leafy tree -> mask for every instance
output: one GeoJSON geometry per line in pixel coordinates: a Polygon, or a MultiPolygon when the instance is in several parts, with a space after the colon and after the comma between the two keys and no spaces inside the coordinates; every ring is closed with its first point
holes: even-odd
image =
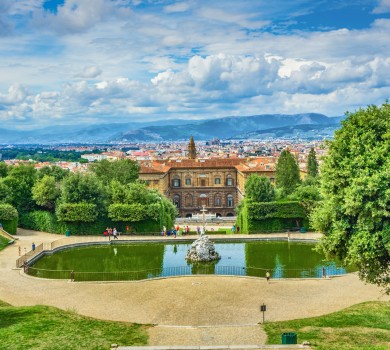
{"type": "Polygon", "coordinates": [[[316,158],[316,153],[313,147],[311,149],[308,156],[307,168],[307,172],[308,176],[314,178],[318,176],[318,162],[316,158]]]}
{"type": "Polygon", "coordinates": [[[57,166],[43,166],[38,172],[38,176],[39,178],[43,178],[46,175],[54,177],[56,181],[60,181],[64,178],[70,173],[69,170],[63,169],[61,167],[57,166]]]}
{"type": "Polygon", "coordinates": [[[60,195],[60,190],[59,185],[56,180],[53,176],[46,175],[35,183],[32,189],[33,198],[36,203],[40,206],[45,207],[51,211],[53,211],[55,207],[55,202],[60,195]]]}
{"type": "Polygon", "coordinates": [[[111,162],[107,160],[104,160],[91,164],[91,169],[101,181],[105,184],[109,184],[113,180],[115,180],[122,184],[126,184],[134,182],[138,179],[139,171],[139,165],[135,162],[128,159],[124,159],[111,162]]]}
{"type": "Polygon", "coordinates": [[[275,193],[274,188],[269,179],[265,177],[260,176],[256,174],[251,174],[248,178],[245,184],[245,194],[246,198],[255,202],[270,202],[275,200],[275,193]]]}
{"type": "Polygon", "coordinates": [[[8,168],[7,164],[3,163],[5,162],[0,162],[0,178],[3,178],[7,176],[8,168]]]}
{"type": "Polygon", "coordinates": [[[107,202],[107,196],[106,191],[97,177],[92,174],[88,174],[72,173],[63,180],[62,185],[61,197],[60,198],[61,203],[88,203],[96,205],[100,212],[106,212],[107,202]]]}
{"type": "Polygon", "coordinates": [[[36,171],[33,165],[24,165],[22,164],[17,166],[10,166],[8,169],[8,175],[4,179],[4,184],[9,188],[9,193],[6,201],[17,209],[19,213],[25,213],[31,210],[35,207],[35,203],[32,198],[32,194],[31,190],[35,181],[36,177],[36,171]]]}
{"type": "Polygon", "coordinates": [[[281,191],[284,196],[292,193],[296,187],[301,183],[299,167],[295,158],[288,149],[283,150],[277,162],[276,167],[276,185],[281,191]]]}
{"type": "Polygon", "coordinates": [[[337,256],[348,264],[354,264],[358,266],[361,278],[368,282],[383,286],[388,294],[390,291],[390,215],[389,211],[390,205],[390,105],[386,103],[380,107],[372,106],[347,115],[341,129],[335,133],[335,138],[330,144],[329,151],[321,170],[321,187],[324,197],[324,201],[313,213],[311,218],[313,226],[324,234],[321,244],[322,250],[329,256],[337,256]]]}

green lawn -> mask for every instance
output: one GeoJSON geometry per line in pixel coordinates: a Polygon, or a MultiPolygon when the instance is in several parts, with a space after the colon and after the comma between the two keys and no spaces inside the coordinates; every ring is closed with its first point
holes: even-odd
{"type": "Polygon", "coordinates": [[[366,302],[325,316],[279,322],[265,323],[264,328],[268,336],[268,344],[281,344],[281,335],[285,332],[297,332],[298,344],[300,344],[304,341],[309,341],[314,349],[329,350],[359,349],[360,350],[384,350],[390,349],[390,302],[366,302]]]}
{"type": "Polygon", "coordinates": [[[9,241],[9,240],[4,237],[0,235],[0,251],[6,247],[7,245],[8,247],[9,241]]]}
{"type": "MultiPolygon", "coordinates": [[[[37,349],[41,350],[46,349],[70,349],[74,350],[79,349],[87,350],[94,349],[109,349],[111,344],[115,343],[121,345],[146,345],[148,339],[145,326],[120,322],[102,321],[78,315],[70,311],[63,311],[53,307],[43,306],[21,307],[14,307],[0,301],[0,349],[14,350],[37,349]]],[[[109,301],[107,307],[107,312],[109,312],[109,301]]]]}

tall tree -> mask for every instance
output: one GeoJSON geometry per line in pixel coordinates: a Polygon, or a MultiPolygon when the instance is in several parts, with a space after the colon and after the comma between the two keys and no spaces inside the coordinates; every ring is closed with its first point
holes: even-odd
{"type": "Polygon", "coordinates": [[[109,184],[113,180],[115,180],[122,184],[126,184],[134,182],[138,179],[139,171],[139,165],[135,162],[128,159],[124,159],[111,162],[107,160],[102,160],[102,161],[91,164],[91,169],[101,181],[105,184],[109,184]]]}
{"type": "Polygon", "coordinates": [[[40,206],[44,207],[53,212],[55,208],[55,203],[56,199],[60,196],[60,189],[58,183],[56,183],[56,179],[52,176],[45,175],[42,179],[38,180],[34,185],[32,189],[33,198],[36,203],[40,206]]]}
{"type": "Polygon", "coordinates": [[[277,162],[276,167],[276,185],[281,191],[284,196],[291,194],[300,183],[300,172],[298,164],[296,159],[292,153],[287,149],[283,150],[277,162]]]}
{"type": "Polygon", "coordinates": [[[316,158],[316,153],[313,147],[311,149],[308,156],[307,168],[307,172],[308,176],[313,178],[317,177],[318,173],[318,162],[316,158]]]}
{"type": "Polygon", "coordinates": [[[321,168],[321,187],[324,198],[323,202],[312,214],[312,225],[318,230],[324,233],[321,243],[321,247],[328,256],[337,256],[347,263],[356,265],[359,269],[361,278],[368,282],[382,286],[390,293],[390,189],[390,105],[386,103],[380,107],[372,106],[347,115],[341,129],[335,133],[334,139],[330,144],[328,153],[321,168]]]}
{"type": "Polygon", "coordinates": [[[265,177],[260,176],[256,174],[251,174],[248,178],[245,184],[245,197],[255,202],[270,202],[275,200],[275,193],[274,188],[269,179],[265,177]]]}
{"type": "Polygon", "coordinates": [[[19,213],[25,213],[31,210],[35,207],[35,203],[32,198],[32,192],[31,190],[36,178],[36,171],[33,165],[22,165],[8,167],[8,175],[4,178],[3,183],[9,188],[9,192],[7,202],[12,205],[17,209],[19,213]]]}

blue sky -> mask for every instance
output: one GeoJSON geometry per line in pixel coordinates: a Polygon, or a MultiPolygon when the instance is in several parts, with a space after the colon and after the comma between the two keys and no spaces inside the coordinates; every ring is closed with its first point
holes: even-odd
{"type": "Polygon", "coordinates": [[[273,113],[293,113],[316,112],[335,117],[371,104],[381,105],[390,95],[390,0],[334,0],[324,1],[294,0],[183,0],[0,0],[0,121],[3,128],[35,128],[54,125],[122,122],[164,119],[195,119],[273,113]]]}

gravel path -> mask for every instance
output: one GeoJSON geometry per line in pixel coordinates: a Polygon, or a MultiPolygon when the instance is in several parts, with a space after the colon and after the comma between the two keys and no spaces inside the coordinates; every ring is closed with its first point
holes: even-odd
{"type": "MultiPolygon", "coordinates": [[[[35,244],[52,241],[62,237],[56,235],[24,230],[20,229],[17,242],[0,252],[0,299],[15,306],[43,304],[76,311],[81,314],[101,319],[114,320],[158,325],[149,329],[150,345],[202,345],[265,344],[266,337],[261,327],[257,325],[263,319],[258,307],[263,303],[267,304],[266,320],[271,321],[301,318],[326,314],[364,301],[375,300],[390,300],[389,296],[383,295],[378,287],[362,283],[355,274],[329,279],[283,280],[274,280],[268,285],[264,279],[241,277],[201,276],[179,277],[146,281],[106,283],[72,283],[62,280],[44,280],[24,275],[21,271],[15,268],[15,261],[18,256],[18,246],[30,248],[33,240],[35,244]]],[[[315,235],[303,234],[307,238],[315,238],[315,235]]]]}

